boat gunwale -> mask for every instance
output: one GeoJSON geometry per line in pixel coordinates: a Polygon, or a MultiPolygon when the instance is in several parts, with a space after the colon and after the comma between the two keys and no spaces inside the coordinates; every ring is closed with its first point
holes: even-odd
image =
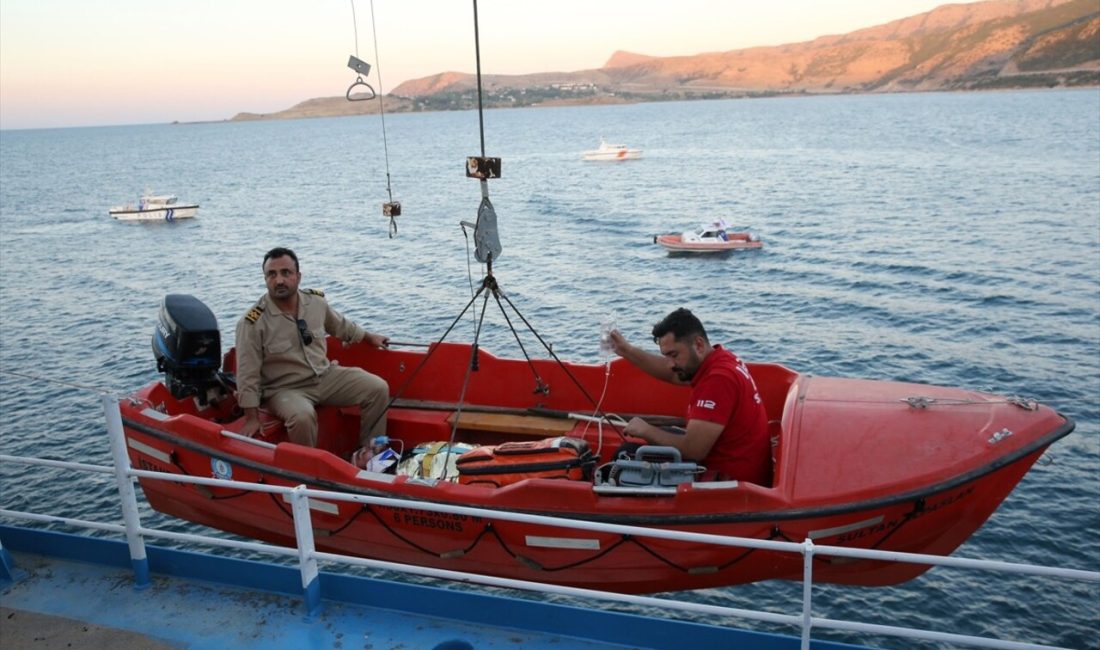
{"type": "MultiPolygon", "coordinates": [[[[1005,455],[1000,456],[981,466],[944,481],[906,492],[885,497],[842,504],[807,508],[736,513],[707,513],[680,515],[601,514],[589,512],[571,511],[567,513],[480,504],[475,506],[490,511],[551,516],[596,522],[629,525],[662,526],[731,524],[792,520],[840,515],[889,507],[910,501],[924,499],[962,486],[1015,463],[1028,456],[1049,446],[1074,430],[1075,420],[1055,411],[1065,421],[1058,428],[1005,455]]],[[[122,420],[124,425],[163,441],[272,476],[340,492],[405,500],[414,503],[448,503],[452,505],[471,505],[457,499],[439,500],[348,484],[289,471],[272,464],[264,464],[215,450],[175,433],[146,425],[123,415],[122,420]]],[[[741,488],[732,486],[728,488],[707,489],[708,494],[741,488]]],[[[210,421],[189,413],[172,417],[193,418],[206,422],[210,421]]],[[[775,494],[779,487],[760,487],[775,494]]],[[[616,495],[616,498],[629,498],[635,495],[616,495]]],[[[639,498],[669,497],[664,494],[639,498]]]]}

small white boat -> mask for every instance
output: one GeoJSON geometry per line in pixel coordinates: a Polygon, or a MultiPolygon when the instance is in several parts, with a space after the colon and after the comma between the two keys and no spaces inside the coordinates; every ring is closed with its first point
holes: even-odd
{"type": "Polygon", "coordinates": [[[110,215],[117,220],[130,221],[171,221],[196,217],[199,206],[195,204],[179,204],[176,195],[156,195],[148,192],[141,196],[137,205],[130,204],[114,207],[109,210],[110,215]]]}
{"type": "Polygon", "coordinates": [[[582,160],[589,161],[614,161],[638,159],[642,157],[642,151],[638,149],[632,149],[622,144],[616,144],[608,143],[601,139],[600,146],[596,149],[582,152],[582,160]]]}
{"type": "Polygon", "coordinates": [[[763,242],[752,232],[735,232],[730,230],[730,225],[724,220],[719,220],[679,234],[674,233],[654,236],[654,242],[662,246],[671,254],[690,253],[694,254],[717,253],[745,249],[757,249],[763,247],[763,242]]]}

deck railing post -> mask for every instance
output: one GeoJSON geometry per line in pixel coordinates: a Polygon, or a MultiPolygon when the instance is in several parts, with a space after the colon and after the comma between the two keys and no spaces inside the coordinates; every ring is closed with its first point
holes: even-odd
{"type": "Polygon", "coordinates": [[[304,485],[297,485],[290,495],[292,508],[303,591],[307,612],[307,618],[311,618],[320,612],[321,602],[318,566],[315,554],[315,545],[308,497],[304,485]]]}
{"type": "Polygon", "coordinates": [[[140,531],[141,526],[135,490],[130,472],[131,468],[127,451],[119,404],[116,398],[110,395],[104,395],[101,399],[106,420],[115,473],[132,565],[135,575],[135,588],[140,590],[150,586],[149,567],[143,538],[140,531]]]}
{"type": "Polygon", "coordinates": [[[801,650],[810,650],[810,634],[812,626],[812,567],[814,551],[814,545],[811,539],[807,538],[802,544],[803,562],[804,566],[803,577],[803,598],[801,644],[801,650]]]}
{"type": "Polygon", "coordinates": [[[0,540],[0,580],[9,581],[13,581],[16,576],[16,572],[13,558],[3,546],[2,540],[0,540]]]}

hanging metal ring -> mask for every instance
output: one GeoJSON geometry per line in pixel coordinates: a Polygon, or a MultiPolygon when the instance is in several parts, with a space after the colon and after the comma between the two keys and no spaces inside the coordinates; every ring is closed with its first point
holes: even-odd
{"type": "Polygon", "coordinates": [[[348,87],[346,94],[346,99],[349,101],[364,101],[371,100],[377,97],[377,95],[372,86],[363,81],[362,77],[360,76],[348,87]],[[363,86],[370,91],[370,96],[354,98],[352,96],[352,91],[358,86],[363,86]]]}

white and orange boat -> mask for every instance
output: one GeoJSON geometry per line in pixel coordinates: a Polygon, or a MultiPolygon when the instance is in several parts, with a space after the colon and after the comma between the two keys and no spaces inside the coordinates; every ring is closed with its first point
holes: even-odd
{"type": "MultiPolygon", "coordinates": [[[[288,442],[282,423],[271,419],[261,440],[236,435],[244,420],[233,395],[234,351],[221,356],[216,319],[201,302],[189,296],[167,296],[153,345],[165,377],[120,400],[130,460],[140,469],[386,497],[400,500],[395,506],[310,499],[318,549],[396,562],[551,583],[635,593],[706,588],[771,579],[800,579],[804,569],[799,555],[517,521],[527,514],[729,536],[942,555],[950,554],[983,524],[1049,446],[1075,428],[1072,420],[1041,404],[979,392],[917,384],[810,376],[774,363],[749,364],[767,409],[773,440],[773,478],[769,484],[695,481],[695,464],[666,455],[667,448],[623,461],[613,457],[623,439],[614,426],[590,422],[596,396],[602,395],[601,414],[639,415],[657,424],[676,425],[685,410],[686,388],[660,383],[620,360],[603,365],[500,358],[470,345],[440,342],[412,352],[329,343],[330,355],[343,366],[360,366],[388,380],[394,399],[386,415],[391,446],[405,458],[393,474],[360,470],[345,459],[355,447],[359,423],[356,408],[319,407],[320,443],[315,449],[288,442]],[[445,515],[422,509],[425,502],[487,509],[486,516],[445,515]]],[[[289,503],[264,493],[141,479],[147,500],[157,511],[248,537],[293,546],[294,524],[289,503]]],[[[891,585],[919,576],[927,566],[886,560],[857,560],[814,554],[814,581],[861,585],[891,585]]]]}
{"type": "Polygon", "coordinates": [[[747,250],[763,248],[763,242],[752,232],[732,232],[730,224],[723,220],[702,225],[693,230],[680,233],[654,235],[654,242],[665,248],[671,254],[703,254],[724,253],[736,250],[747,250]]]}
{"type": "Polygon", "coordinates": [[[600,145],[595,149],[582,152],[582,161],[609,162],[641,159],[643,151],[637,149],[631,148],[623,144],[613,143],[608,143],[601,138],[600,145]]]}

